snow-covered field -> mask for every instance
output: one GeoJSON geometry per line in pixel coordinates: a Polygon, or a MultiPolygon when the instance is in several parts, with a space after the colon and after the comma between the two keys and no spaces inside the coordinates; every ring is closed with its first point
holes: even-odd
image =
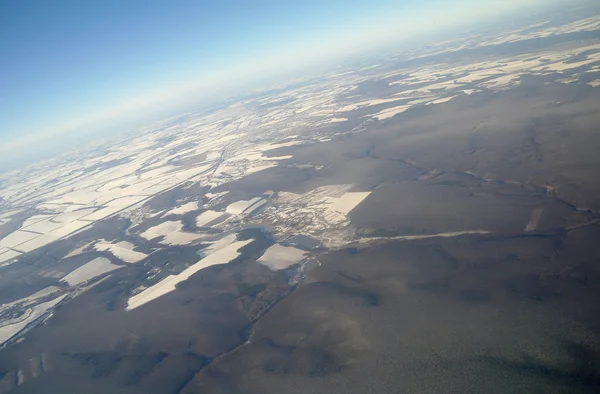
{"type": "Polygon", "coordinates": [[[185,245],[206,237],[202,234],[196,234],[182,231],[183,225],[182,221],[166,221],[156,226],[152,227],[139,235],[148,240],[155,240],[162,237],[160,243],[168,245],[185,245]]]}
{"type": "Polygon", "coordinates": [[[142,260],[148,256],[144,253],[138,252],[133,250],[133,244],[126,242],[120,242],[116,244],[108,243],[102,240],[94,245],[94,249],[98,251],[105,251],[110,253],[117,258],[125,262],[130,263],[135,263],[142,260]]]}
{"type": "Polygon", "coordinates": [[[197,216],[196,220],[196,224],[199,228],[200,227],[204,226],[220,218],[225,215],[227,215],[225,213],[211,210],[208,210],[204,212],[197,216]]]}
{"type": "Polygon", "coordinates": [[[232,242],[224,247],[209,254],[195,264],[189,267],[178,275],[172,275],[166,278],[154,285],[131,297],[128,301],[126,309],[132,310],[176,289],[176,285],[188,279],[193,275],[203,269],[215,265],[225,264],[237,258],[240,254],[238,250],[244,246],[254,241],[250,238],[249,240],[232,242]]]}
{"type": "Polygon", "coordinates": [[[60,280],[67,283],[71,286],[75,286],[95,278],[99,276],[123,267],[118,265],[113,264],[106,258],[102,257],[98,257],[73,271],[60,280]]]}
{"type": "Polygon", "coordinates": [[[0,250],[0,266],[4,265],[9,264],[12,260],[21,255],[21,253],[13,250],[7,249],[4,249],[0,250]]]}
{"type": "Polygon", "coordinates": [[[28,296],[14,301],[9,303],[0,305],[0,310],[8,308],[18,304],[29,304],[40,298],[48,296],[61,290],[62,288],[55,286],[49,286],[42,289],[28,296]]]}
{"type": "Polygon", "coordinates": [[[404,112],[412,106],[408,105],[403,105],[401,106],[393,107],[382,111],[374,115],[374,119],[375,118],[379,120],[383,120],[388,119],[396,115],[404,112]]]}
{"type": "Polygon", "coordinates": [[[183,215],[187,213],[195,211],[199,209],[199,205],[197,201],[192,201],[172,209],[163,214],[163,218],[164,217],[171,215],[183,215]]]}
{"type": "Polygon", "coordinates": [[[5,325],[7,326],[0,327],[0,344],[5,342],[17,334],[24,329],[31,323],[43,315],[65,298],[68,295],[63,295],[44,303],[37,305],[33,307],[31,312],[27,318],[15,324],[5,325]]]}
{"type": "Polygon", "coordinates": [[[370,192],[348,192],[343,195],[335,201],[331,207],[332,210],[343,214],[347,215],[366,198],[372,193],[370,192]]]}
{"type": "Polygon", "coordinates": [[[242,200],[235,202],[226,207],[226,212],[233,215],[240,215],[251,209],[254,205],[259,203],[262,199],[262,197],[256,197],[249,200],[242,200]]]}
{"type": "Polygon", "coordinates": [[[15,247],[15,248],[24,253],[32,251],[46,245],[59,239],[59,237],[55,235],[51,234],[42,234],[34,238],[15,247]]]}
{"type": "Polygon", "coordinates": [[[264,254],[257,260],[257,262],[266,266],[272,270],[279,270],[286,269],[302,261],[305,257],[306,252],[291,246],[288,247],[276,244],[266,250],[264,254]]]}
{"type": "Polygon", "coordinates": [[[596,87],[600,87],[600,79],[599,79],[592,81],[588,83],[588,85],[595,88],[596,87]]]}
{"type": "Polygon", "coordinates": [[[1,240],[0,241],[0,246],[7,248],[14,248],[22,244],[39,236],[40,234],[30,232],[22,230],[18,230],[10,234],[1,240]]]}

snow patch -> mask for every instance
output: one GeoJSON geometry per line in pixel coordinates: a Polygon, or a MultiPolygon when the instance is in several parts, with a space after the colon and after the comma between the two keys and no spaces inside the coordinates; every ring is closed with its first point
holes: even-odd
{"type": "Polygon", "coordinates": [[[305,257],[306,252],[291,246],[288,247],[276,244],[266,250],[264,254],[257,260],[257,262],[266,266],[273,271],[286,269],[302,261],[305,257]]]}
{"type": "Polygon", "coordinates": [[[110,272],[123,267],[111,263],[109,259],[102,257],[98,257],[73,271],[60,280],[67,283],[71,286],[75,286],[95,278],[108,272],[110,272]]]}
{"type": "Polygon", "coordinates": [[[136,308],[173,291],[176,290],[176,285],[188,279],[193,275],[205,268],[215,265],[226,264],[238,257],[241,254],[237,251],[254,240],[252,238],[244,241],[236,241],[210,254],[195,264],[189,267],[178,275],[172,275],[166,278],[154,285],[131,297],[128,301],[126,310],[130,311],[136,308]]]}

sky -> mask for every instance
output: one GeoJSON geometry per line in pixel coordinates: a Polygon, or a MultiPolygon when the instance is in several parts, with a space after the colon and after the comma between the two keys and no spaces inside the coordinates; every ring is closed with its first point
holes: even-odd
{"type": "Polygon", "coordinates": [[[536,0],[367,0],[105,0],[2,0],[0,4],[0,152],[39,141],[43,137],[59,137],[65,133],[81,133],[102,123],[133,113],[143,114],[150,106],[214,93],[281,70],[291,70],[393,39],[410,37],[435,28],[445,28],[474,18],[495,16],[536,0]]]}

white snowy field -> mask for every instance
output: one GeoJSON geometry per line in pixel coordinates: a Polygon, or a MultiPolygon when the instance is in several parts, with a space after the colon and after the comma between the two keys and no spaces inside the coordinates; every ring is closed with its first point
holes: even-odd
{"type": "Polygon", "coordinates": [[[102,257],[98,257],[73,271],[60,280],[68,283],[71,287],[85,282],[104,274],[123,267],[118,265],[112,264],[109,259],[102,257]]]}
{"type": "Polygon", "coordinates": [[[286,269],[302,261],[305,257],[306,252],[294,247],[288,247],[276,244],[266,250],[264,254],[257,260],[257,262],[266,266],[273,271],[278,270],[286,269]]]}
{"type": "Polygon", "coordinates": [[[152,286],[133,296],[128,300],[126,310],[130,311],[164,295],[176,290],[176,285],[188,279],[193,275],[205,268],[215,265],[226,264],[238,257],[241,254],[237,251],[254,240],[250,239],[243,241],[237,241],[229,244],[220,249],[215,251],[177,275],[172,275],[152,286]]]}

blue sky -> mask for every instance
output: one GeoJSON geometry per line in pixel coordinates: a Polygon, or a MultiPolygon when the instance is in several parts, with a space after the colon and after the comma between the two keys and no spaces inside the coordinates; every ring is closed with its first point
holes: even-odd
{"type": "Polygon", "coordinates": [[[296,48],[306,48],[346,29],[367,29],[381,18],[418,11],[424,16],[443,1],[381,0],[167,0],[5,0],[0,3],[0,142],[37,133],[107,107],[118,108],[122,103],[145,97],[193,82],[202,76],[209,76],[243,61],[296,48]]]}

